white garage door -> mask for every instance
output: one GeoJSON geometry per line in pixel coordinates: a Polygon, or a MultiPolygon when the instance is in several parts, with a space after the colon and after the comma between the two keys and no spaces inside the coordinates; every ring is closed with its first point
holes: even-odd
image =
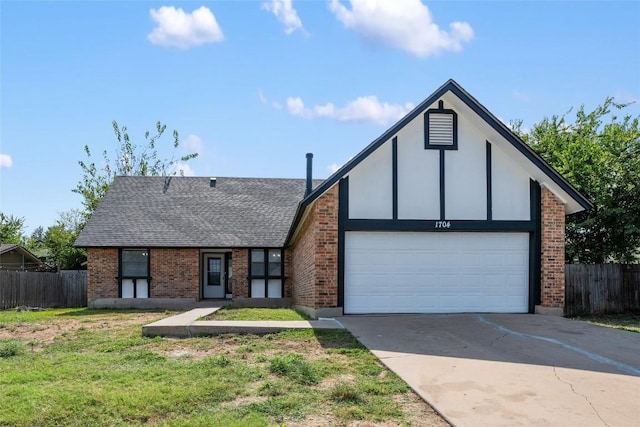
{"type": "Polygon", "coordinates": [[[523,313],[528,311],[528,266],[529,237],[527,233],[389,232],[346,232],[345,245],[344,310],[346,314],[384,313],[437,313],[492,312],[523,313]]]}

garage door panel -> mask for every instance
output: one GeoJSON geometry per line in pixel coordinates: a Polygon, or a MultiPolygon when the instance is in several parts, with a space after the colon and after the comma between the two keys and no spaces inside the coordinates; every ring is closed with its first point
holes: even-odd
{"type": "Polygon", "coordinates": [[[465,312],[528,312],[528,257],[529,238],[527,233],[466,233],[448,232],[444,233],[382,232],[347,232],[345,243],[345,267],[344,308],[346,313],[442,313],[465,312]]]}

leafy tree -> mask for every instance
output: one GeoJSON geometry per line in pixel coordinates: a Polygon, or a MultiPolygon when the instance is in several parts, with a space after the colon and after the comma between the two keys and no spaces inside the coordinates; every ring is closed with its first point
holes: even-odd
{"type": "Polygon", "coordinates": [[[52,263],[57,269],[80,269],[86,260],[86,251],[83,249],[72,247],[84,223],[84,216],[82,212],[78,210],[72,210],[61,214],[55,225],[48,228],[44,234],[44,245],[48,251],[48,262],[52,263]]]}
{"type": "Polygon", "coordinates": [[[83,173],[83,177],[72,191],[82,195],[84,199],[82,203],[85,208],[85,217],[88,218],[93,212],[106,193],[115,176],[121,175],[128,176],[161,176],[183,174],[183,171],[177,168],[179,162],[186,162],[196,157],[198,153],[190,153],[175,160],[175,152],[179,145],[179,135],[177,130],[173,130],[173,154],[171,159],[160,159],[156,146],[167,128],[160,121],[156,123],[154,135],[147,130],[144,135],[145,141],[143,145],[137,145],[131,141],[126,126],[120,127],[114,119],[112,125],[118,144],[115,151],[115,160],[111,160],[106,150],[102,154],[104,165],[99,168],[93,160],[89,146],[85,145],[84,150],[88,159],[78,161],[83,173]]]}
{"type": "Polygon", "coordinates": [[[44,240],[45,232],[44,227],[40,226],[36,228],[25,242],[26,248],[33,252],[40,250],[44,248],[44,240]]]}
{"type": "Polygon", "coordinates": [[[520,121],[512,124],[516,133],[569,181],[595,205],[592,210],[568,216],[566,235],[567,240],[566,251],[567,260],[590,263],[600,263],[609,261],[630,262],[636,259],[640,250],[640,135],[639,118],[626,115],[620,119],[614,112],[623,111],[629,105],[615,103],[613,98],[607,98],[602,105],[587,113],[583,106],[577,111],[575,119],[571,124],[565,115],[545,118],[527,132],[522,131],[520,121]]]}
{"type": "Polygon", "coordinates": [[[18,218],[11,215],[8,216],[1,212],[0,213],[0,243],[9,244],[23,244],[24,238],[24,218],[18,218]]]}

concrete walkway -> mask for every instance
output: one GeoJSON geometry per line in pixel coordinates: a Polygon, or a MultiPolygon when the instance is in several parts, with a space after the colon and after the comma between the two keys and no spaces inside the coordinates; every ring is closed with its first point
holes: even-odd
{"type": "Polygon", "coordinates": [[[344,329],[340,323],[332,319],[310,321],[203,321],[197,320],[216,312],[221,307],[211,307],[207,308],[197,308],[181,314],[166,318],[142,327],[143,336],[165,336],[185,338],[197,336],[216,335],[228,333],[239,333],[262,334],[273,333],[289,329],[344,329]]]}
{"type": "Polygon", "coordinates": [[[640,334],[601,327],[584,322],[552,316],[530,315],[467,314],[453,315],[344,316],[337,319],[387,366],[402,378],[422,397],[455,426],[526,426],[637,427],[640,419],[640,334]]]}

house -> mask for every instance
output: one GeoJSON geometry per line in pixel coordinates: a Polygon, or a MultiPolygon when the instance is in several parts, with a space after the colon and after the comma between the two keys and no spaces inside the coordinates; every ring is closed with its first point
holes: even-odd
{"type": "Polygon", "coordinates": [[[565,216],[591,207],[591,203],[458,84],[451,79],[325,181],[311,181],[311,154],[307,155],[307,178],[299,179],[118,177],[75,243],[88,249],[88,289],[90,306],[157,306],[189,304],[208,298],[231,298],[237,302],[269,303],[283,300],[316,316],[367,313],[548,312],[561,315],[564,305],[564,242],[565,216]]]}
{"type": "Polygon", "coordinates": [[[28,250],[20,245],[16,244],[0,244],[0,270],[9,271],[39,271],[51,271],[54,269],[28,250]]]}

